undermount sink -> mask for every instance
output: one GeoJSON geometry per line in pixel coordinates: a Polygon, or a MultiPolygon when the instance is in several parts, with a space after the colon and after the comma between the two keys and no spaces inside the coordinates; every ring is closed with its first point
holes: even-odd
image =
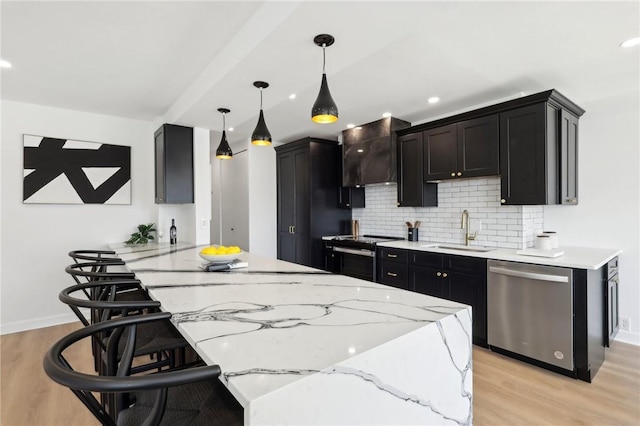
{"type": "Polygon", "coordinates": [[[443,249],[463,251],[478,252],[488,252],[496,249],[492,247],[478,246],[469,246],[450,244],[432,243],[434,244],[424,244],[419,247],[432,248],[438,248],[443,249]]]}

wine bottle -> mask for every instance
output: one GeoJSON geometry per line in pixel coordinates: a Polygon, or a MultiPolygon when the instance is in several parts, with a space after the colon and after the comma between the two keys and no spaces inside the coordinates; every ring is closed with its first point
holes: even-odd
{"type": "Polygon", "coordinates": [[[177,229],[175,225],[175,219],[172,219],[172,223],[170,229],[170,243],[171,245],[175,245],[177,242],[177,229]]]}

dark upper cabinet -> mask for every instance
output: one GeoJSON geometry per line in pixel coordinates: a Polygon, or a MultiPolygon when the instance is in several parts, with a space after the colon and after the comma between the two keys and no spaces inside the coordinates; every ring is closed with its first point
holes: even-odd
{"type": "Polygon", "coordinates": [[[340,234],[351,219],[350,211],[338,207],[337,189],[339,188],[339,177],[336,159],[339,146],[336,141],[312,138],[306,138],[276,147],[277,170],[277,254],[279,259],[323,269],[324,265],[324,252],[321,236],[340,234]]]}
{"type": "Polygon", "coordinates": [[[342,157],[342,150],[338,150],[336,162],[338,170],[338,207],[346,209],[357,208],[365,208],[365,191],[364,187],[356,187],[342,186],[342,172],[343,168],[342,157]]]}
{"type": "MultiPolygon", "coordinates": [[[[578,119],[585,111],[555,89],[543,92],[485,107],[397,131],[399,137],[422,132],[424,147],[422,153],[424,169],[423,176],[425,181],[496,175],[501,175],[501,203],[519,205],[578,204],[578,119]]],[[[399,204],[403,196],[399,192],[399,204]]]]}
{"type": "Polygon", "coordinates": [[[363,208],[366,206],[365,201],[365,191],[364,187],[347,187],[341,186],[339,189],[339,193],[338,206],[341,208],[351,209],[352,208],[363,208]]]}
{"type": "Polygon", "coordinates": [[[487,116],[461,122],[457,124],[457,166],[456,177],[462,177],[491,176],[500,174],[499,165],[499,147],[498,124],[498,114],[487,116]]]}
{"type": "Polygon", "coordinates": [[[560,106],[550,102],[543,102],[500,113],[501,198],[501,204],[530,205],[567,204],[577,204],[577,152],[578,118],[560,106]]]}
{"type": "Polygon", "coordinates": [[[424,180],[434,180],[447,179],[455,176],[457,157],[457,139],[456,124],[449,125],[427,130],[423,132],[423,148],[424,180]]]}
{"type": "Polygon", "coordinates": [[[498,115],[493,115],[464,121],[423,131],[425,180],[436,180],[495,175],[499,174],[498,123],[498,115]]]}
{"type": "Polygon", "coordinates": [[[343,131],[342,155],[343,159],[343,171],[342,186],[353,186],[387,182],[393,182],[397,181],[396,172],[396,130],[410,127],[411,123],[392,117],[388,117],[377,121],[343,131]]]}
{"type": "Polygon", "coordinates": [[[397,138],[398,156],[398,166],[397,205],[400,207],[432,207],[437,206],[437,184],[426,183],[423,175],[424,171],[423,160],[423,133],[414,133],[401,136],[397,138]]]}
{"type": "Polygon", "coordinates": [[[560,127],[560,204],[564,204],[573,205],[578,203],[578,118],[574,115],[564,110],[560,110],[560,117],[561,122],[560,127]]]}
{"type": "Polygon", "coordinates": [[[169,124],[164,124],[154,133],[155,145],[155,204],[185,204],[194,202],[193,133],[193,128],[169,124]]]}

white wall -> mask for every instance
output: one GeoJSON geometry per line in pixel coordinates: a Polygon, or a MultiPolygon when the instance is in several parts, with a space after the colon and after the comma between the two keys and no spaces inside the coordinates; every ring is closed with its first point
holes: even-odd
{"type": "Polygon", "coordinates": [[[58,300],[59,291],[74,282],[63,270],[72,260],[66,255],[71,249],[104,248],[107,243],[124,241],[138,224],[157,221],[157,209],[154,203],[154,148],[153,123],[2,100],[1,189],[2,214],[1,223],[1,263],[0,282],[2,295],[0,321],[2,334],[65,322],[75,318],[68,307],[58,300]],[[132,205],[80,205],[22,204],[23,154],[23,133],[38,135],[131,146],[132,205]]]}
{"type": "Polygon", "coordinates": [[[640,100],[637,91],[580,105],[587,111],[580,120],[579,137],[579,204],[575,206],[545,206],[545,228],[560,231],[561,244],[570,245],[619,248],[623,250],[620,260],[620,277],[619,300],[620,317],[630,318],[630,333],[620,332],[617,339],[640,345],[640,130],[640,100]]]}
{"type": "Polygon", "coordinates": [[[276,177],[276,153],[272,146],[264,147],[249,145],[249,205],[250,213],[249,217],[250,223],[250,244],[252,253],[273,258],[277,258],[277,206],[276,177]]]}

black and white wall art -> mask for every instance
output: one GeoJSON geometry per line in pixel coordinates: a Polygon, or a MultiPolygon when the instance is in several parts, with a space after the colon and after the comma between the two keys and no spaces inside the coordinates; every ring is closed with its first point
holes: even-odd
{"type": "Polygon", "coordinates": [[[131,181],[130,177],[131,147],[30,135],[25,134],[23,139],[24,157],[23,203],[88,204],[131,204],[131,181]]]}

